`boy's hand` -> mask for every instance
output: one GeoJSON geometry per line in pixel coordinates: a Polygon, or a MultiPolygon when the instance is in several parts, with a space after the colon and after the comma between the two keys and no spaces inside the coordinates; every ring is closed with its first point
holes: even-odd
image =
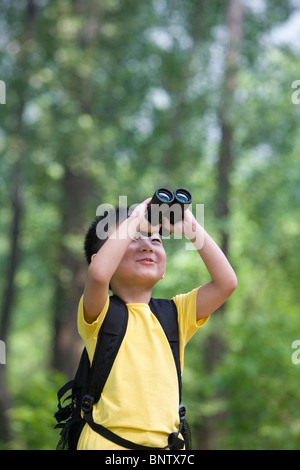
{"type": "Polygon", "coordinates": [[[135,207],[131,215],[131,217],[136,217],[142,220],[145,215],[149,205],[151,201],[151,198],[148,198],[146,199],[135,207]]]}
{"type": "MultiPolygon", "coordinates": [[[[145,216],[150,205],[151,201],[152,198],[147,198],[134,209],[131,215],[131,217],[135,219],[136,217],[139,221],[139,225],[138,223],[137,231],[139,231],[147,233],[154,233],[159,232],[159,230],[161,226],[161,224],[155,225],[151,225],[145,216]]],[[[136,235],[132,233],[133,237],[136,235]]]]}
{"type": "Polygon", "coordinates": [[[196,227],[197,222],[191,211],[188,209],[184,211],[184,216],[183,220],[177,221],[174,225],[170,223],[170,220],[166,217],[163,218],[163,225],[165,229],[171,233],[183,234],[184,235],[189,239],[190,239],[192,242],[195,237],[196,227]]]}

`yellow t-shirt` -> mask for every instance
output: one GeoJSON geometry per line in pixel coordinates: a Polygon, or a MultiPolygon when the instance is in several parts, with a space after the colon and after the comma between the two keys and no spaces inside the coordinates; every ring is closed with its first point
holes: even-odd
{"type": "MultiPolygon", "coordinates": [[[[123,438],[139,444],[161,448],[166,447],[169,434],[178,431],[179,424],[178,407],[179,403],[177,374],[173,356],[167,339],[160,323],[150,309],[148,304],[140,303],[126,304],[129,312],[127,329],[119,351],[105,385],[99,402],[94,405],[93,412],[94,421],[106,427],[123,438]]],[[[196,322],[196,304],[197,288],[189,293],[178,295],[173,298],[177,307],[180,344],[180,353],[181,369],[183,366],[184,346],[197,330],[207,322],[208,316],[196,322]]],[[[84,322],[83,295],[78,306],[78,329],[86,347],[91,362],[96,346],[98,333],[106,314],[109,304],[109,296],[102,311],[96,320],[91,324],[84,322]]],[[[77,446],[78,450],[96,449],[101,450],[122,450],[123,448],[106,439],[94,431],[86,424],[83,429],[77,446]]]]}

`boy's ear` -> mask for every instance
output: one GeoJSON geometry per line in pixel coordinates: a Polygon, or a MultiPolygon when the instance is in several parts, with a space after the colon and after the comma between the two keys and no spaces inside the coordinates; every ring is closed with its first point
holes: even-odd
{"type": "Polygon", "coordinates": [[[93,259],[96,255],[96,253],[94,253],[91,257],[91,262],[93,259]]]}

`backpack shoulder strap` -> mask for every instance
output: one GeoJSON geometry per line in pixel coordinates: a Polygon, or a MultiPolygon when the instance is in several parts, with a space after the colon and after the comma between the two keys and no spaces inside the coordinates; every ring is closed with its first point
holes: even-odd
{"type": "Polygon", "coordinates": [[[179,402],[181,403],[182,384],[181,373],[180,359],[179,346],[179,333],[178,320],[177,309],[175,304],[173,300],[163,299],[157,299],[151,298],[149,305],[151,310],[159,321],[165,333],[170,345],[172,351],[177,372],[178,379],[179,393],[179,402]]]}
{"type": "Polygon", "coordinates": [[[128,320],[128,310],[125,303],[118,297],[114,295],[110,297],[110,305],[104,321],[99,331],[97,343],[91,367],[90,383],[88,388],[89,392],[83,397],[81,408],[84,413],[84,418],[92,429],[107,439],[122,447],[135,450],[157,450],[157,448],[139,445],[122,438],[100,424],[94,422],[93,415],[93,404],[99,400],[101,393],[111,369],[126,331],[128,320]]]}
{"type": "Polygon", "coordinates": [[[99,400],[103,389],[123,339],[127,328],[128,318],[128,311],[125,303],[116,296],[110,296],[110,301],[108,310],[99,332],[93,359],[91,366],[89,380],[88,392],[83,401],[83,409],[87,409],[99,400]]]}

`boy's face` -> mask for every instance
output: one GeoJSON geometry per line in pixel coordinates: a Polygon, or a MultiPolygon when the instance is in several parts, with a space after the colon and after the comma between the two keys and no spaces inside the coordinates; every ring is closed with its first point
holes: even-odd
{"type": "Polygon", "coordinates": [[[141,286],[153,287],[158,281],[164,277],[166,266],[166,255],[160,235],[155,233],[148,237],[139,233],[131,242],[111,280],[112,289],[114,290],[114,285],[120,284],[130,286],[141,286]]]}

